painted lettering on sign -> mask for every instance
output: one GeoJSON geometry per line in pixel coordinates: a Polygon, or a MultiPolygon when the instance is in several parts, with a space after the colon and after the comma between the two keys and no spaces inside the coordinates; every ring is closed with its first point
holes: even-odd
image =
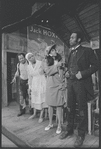
{"type": "Polygon", "coordinates": [[[27,45],[28,51],[33,53],[40,52],[41,54],[41,55],[44,55],[45,48],[50,45],[55,44],[57,45],[57,48],[56,48],[58,52],[62,55],[63,58],[64,56],[64,44],[53,31],[49,29],[42,26],[36,25],[32,25],[34,26],[29,26],[28,29],[28,36],[27,41],[28,39],[27,45]],[[43,54],[42,54],[42,50],[43,52],[43,54]]]}
{"type": "Polygon", "coordinates": [[[43,33],[41,31],[40,28],[37,28],[37,29],[32,26],[30,28],[30,32],[41,34],[43,33]]]}
{"type": "Polygon", "coordinates": [[[52,31],[43,29],[38,27],[39,28],[34,28],[37,26],[30,26],[30,30],[28,31],[35,33],[40,34],[51,37],[56,38],[58,38],[58,36],[54,33],[52,31]]]}

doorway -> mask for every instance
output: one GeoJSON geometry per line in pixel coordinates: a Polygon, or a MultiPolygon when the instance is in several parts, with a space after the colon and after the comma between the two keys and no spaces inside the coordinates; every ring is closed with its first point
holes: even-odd
{"type": "Polygon", "coordinates": [[[16,101],[17,92],[16,89],[16,84],[15,83],[11,84],[11,82],[13,78],[16,71],[16,67],[18,62],[17,55],[17,53],[13,53],[7,52],[7,92],[8,100],[8,104],[13,101],[16,101]]]}

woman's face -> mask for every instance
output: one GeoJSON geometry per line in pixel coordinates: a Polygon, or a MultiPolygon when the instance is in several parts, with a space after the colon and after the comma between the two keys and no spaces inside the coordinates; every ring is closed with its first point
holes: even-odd
{"type": "Polygon", "coordinates": [[[40,52],[37,52],[35,57],[36,57],[37,60],[42,60],[42,56],[41,56],[40,52]]]}
{"type": "Polygon", "coordinates": [[[52,49],[50,53],[52,56],[56,56],[57,55],[56,50],[57,49],[52,49]]]}
{"type": "Polygon", "coordinates": [[[31,63],[35,63],[35,58],[33,54],[29,54],[28,59],[31,63]]]}

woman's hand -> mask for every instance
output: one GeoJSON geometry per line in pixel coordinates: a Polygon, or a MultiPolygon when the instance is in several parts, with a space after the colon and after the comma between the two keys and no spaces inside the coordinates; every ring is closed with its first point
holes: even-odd
{"type": "Polygon", "coordinates": [[[57,67],[61,67],[62,66],[62,62],[58,62],[57,65],[57,67]]]}

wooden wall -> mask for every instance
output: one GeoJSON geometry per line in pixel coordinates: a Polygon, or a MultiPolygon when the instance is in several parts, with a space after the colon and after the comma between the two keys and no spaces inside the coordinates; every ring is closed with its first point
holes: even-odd
{"type": "Polygon", "coordinates": [[[96,37],[99,36],[99,12],[100,14],[99,9],[99,5],[97,4],[91,4],[93,5],[89,5],[84,8],[79,14],[79,17],[83,24],[85,28],[91,39],[96,37]]]}
{"type": "Polygon", "coordinates": [[[68,43],[70,35],[71,32],[80,31],[82,31],[82,29],[83,27],[83,29],[86,33],[88,37],[91,41],[88,41],[87,40],[87,38],[85,37],[83,42],[87,44],[87,43],[88,42],[88,46],[92,40],[95,43],[93,44],[97,44],[97,47],[93,47],[96,48],[94,49],[99,48],[99,42],[98,44],[99,40],[99,4],[97,3],[89,3],[91,4],[86,4],[85,7],[81,8],[83,9],[79,11],[81,12],[75,12],[77,13],[73,15],[66,13],[65,13],[60,16],[60,22],[56,24],[53,25],[56,32],[64,42],[65,43],[67,47],[67,51],[64,52],[68,53],[68,45],[69,45],[68,43]],[[79,19],[78,22],[75,18],[75,16],[76,14],[79,19]],[[81,27],[78,23],[79,20],[81,24],[82,22],[82,28],[81,27]]]}

